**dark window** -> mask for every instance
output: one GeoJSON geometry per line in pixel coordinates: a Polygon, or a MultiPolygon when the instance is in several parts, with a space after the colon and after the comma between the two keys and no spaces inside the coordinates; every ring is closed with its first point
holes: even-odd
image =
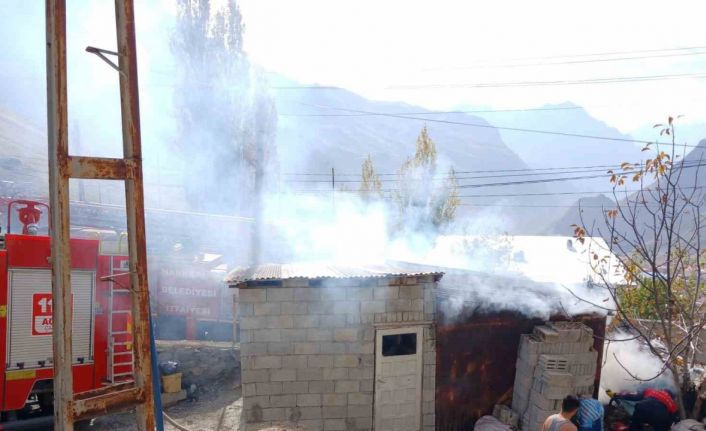
{"type": "Polygon", "coordinates": [[[417,347],[417,333],[408,333],[406,334],[384,335],[382,338],[382,356],[392,356],[411,355],[416,353],[417,347]]]}

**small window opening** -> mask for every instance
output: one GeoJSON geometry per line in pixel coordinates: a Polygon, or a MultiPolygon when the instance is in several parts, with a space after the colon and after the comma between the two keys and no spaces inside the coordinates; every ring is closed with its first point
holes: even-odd
{"type": "Polygon", "coordinates": [[[408,333],[406,334],[384,335],[382,338],[382,355],[386,357],[389,356],[398,356],[415,354],[417,350],[417,333],[408,333]]]}

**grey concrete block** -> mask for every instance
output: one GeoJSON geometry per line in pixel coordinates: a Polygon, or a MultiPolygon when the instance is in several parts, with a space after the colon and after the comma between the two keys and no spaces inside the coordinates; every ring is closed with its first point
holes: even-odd
{"type": "Polygon", "coordinates": [[[323,373],[322,369],[303,368],[297,370],[297,380],[303,381],[323,380],[323,373]]]}
{"type": "Polygon", "coordinates": [[[257,395],[256,387],[256,383],[243,383],[242,386],[242,396],[245,397],[249,397],[257,395]]]}
{"type": "Polygon", "coordinates": [[[348,393],[348,405],[372,405],[373,401],[373,394],[367,394],[356,392],[358,393],[348,393]]]}
{"type": "Polygon", "coordinates": [[[273,301],[292,301],[294,292],[293,288],[280,288],[274,287],[276,288],[266,288],[266,297],[268,302],[273,301]]]}
{"type": "Polygon", "coordinates": [[[332,310],[333,314],[360,314],[360,301],[351,301],[345,300],[347,301],[334,301],[332,310]]]}
{"type": "Polygon", "coordinates": [[[252,329],[252,335],[253,341],[258,342],[278,342],[282,341],[282,333],[280,329],[252,329]]]}
{"type": "Polygon", "coordinates": [[[340,328],[346,327],[347,323],[347,316],[344,314],[338,314],[334,315],[322,315],[320,318],[320,327],[329,329],[340,328]]]}
{"type": "Polygon", "coordinates": [[[271,355],[288,355],[294,353],[294,343],[288,342],[277,342],[273,343],[267,343],[267,353],[271,355]]]}
{"type": "Polygon", "coordinates": [[[400,286],[399,291],[399,299],[423,299],[423,290],[421,285],[407,285],[403,286],[400,286]]]}
{"type": "Polygon", "coordinates": [[[346,425],[346,421],[343,419],[324,419],[324,431],[344,431],[348,429],[346,425]]]}
{"type": "Polygon", "coordinates": [[[382,313],[386,312],[385,301],[381,300],[377,300],[375,301],[362,301],[360,305],[360,313],[382,313]]]}
{"type": "Polygon", "coordinates": [[[332,355],[309,355],[308,358],[308,367],[313,368],[329,368],[333,367],[334,360],[332,355]]]}
{"type": "Polygon", "coordinates": [[[299,287],[293,289],[293,299],[297,301],[319,301],[321,297],[320,289],[317,288],[299,287]]]}
{"type": "Polygon", "coordinates": [[[365,392],[372,393],[374,390],[374,380],[372,379],[369,379],[365,380],[361,380],[360,383],[360,390],[361,392],[365,392]]]}
{"type": "Polygon", "coordinates": [[[333,340],[333,333],[331,329],[315,329],[311,328],[306,330],[307,332],[307,340],[310,341],[329,341],[329,342],[333,340]]]}
{"type": "Polygon", "coordinates": [[[243,409],[251,409],[255,407],[263,408],[272,407],[270,396],[264,395],[266,396],[253,396],[243,399],[243,409]]]}
{"type": "Polygon", "coordinates": [[[262,383],[256,383],[257,391],[257,395],[281,395],[282,393],[283,384],[280,382],[266,382],[262,383]]]}
{"type": "Polygon", "coordinates": [[[347,345],[346,343],[338,342],[318,342],[320,349],[320,353],[325,354],[339,354],[346,353],[347,345]]]}
{"type": "Polygon", "coordinates": [[[281,315],[277,316],[266,316],[266,328],[277,329],[291,329],[294,325],[292,316],[281,315]]]}
{"type": "Polygon", "coordinates": [[[334,358],[334,367],[341,368],[351,368],[360,366],[362,362],[361,355],[352,355],[346,354],[348,355],[336,355],[334,358]]]}
{"type": "Polygon", "coordinates": [[[297,381],[297,376],[296,369],[274,369],[270,371],[270,381],[274,382],[297,381]]]}
{"type": "Polygon", "coordinates": [[[270,355],[265,355],[261,356],[256,356],[252,359],[254,360],[253,369],[257,370],[260,369],[281,368],[282,364],[282,359],[280,356],[270,355]]]}
{"type": "Polygon", "coordinates": [[[273,315],[281,315],[281,307],[280,303],[272,302],[265,302],[263,303],[259,303],[253,304],[254,308],[254,316],[273,315]]]}
{"type": "Polygon", "coordinates": [[[282,382],[282,394],[293,394],[308,393],[309,382],[305,381],[298,381],[294,382],[282,382]]]}
{"type": "Polygon", "coordinates": [[[308,304],[305,302],[281,302],[281,314],[286,315],[308,315],[308,304]]]}
{"type": "Polygon", "coordinates": [[[373,289],[369,287],[355,287],[346,289],[346,299],[351,300],[364,301],[368,300],[372,300],[373,296],[373,289]]]}
{"type": "Polygon", "coordinates": [[[320,347],[321,347],[320,343],[314,342],[299,342],[294,344],[294,354],[299,355],[307,355],[316,354],[320,353],[320,347]]]}
{"type": "MultiPolygon", "coordinates": [[[[269,403],[271,407],[292,407],[296,406],[296,395],[292,394],[287,395],[271,395],[269,398],[269,403]]],[[[242,401],[245,402],[245,399],[242,401]]]]}
{"type": "Polygon", "coordinates": [[[373,289],[373,295],[374,299],[379,299],[386,300],[395,299],[399,298],[399,286],[388,286],[386,282],[385,284],[379,286],[373,289]]]}
{"type": "Polygon", "coordinates": [[[359,332],[360,332],[358,328],[338,328],[334,329],[333,340],[337,342],[354,342],[359,340],[359,332]]]}
{"type": "Polygon", "coordinates": [[[347,405],[347,393],[336,394],[338,393],[328,393],[322,395],[322,406],[343,406],[347,405]]]}
{"type": "Polygon", "coordinates": [[[347,416],[355,418],[362,417],[372,417],[372,404],[370,405],[349,405],[347,408],[347,416]]]}
{"type": "MultiPolygon", "coordinates": [[[[390,313],[391,312],[395,312],[414,311],[412,308],[412,300],[406,299],[393,299],[386,301],[386,312],[390,313]]],[[[388,321],[393,321],[393,319],[398,321],[400,320],[396,316],[391,319],[388,318],[388,321]]]]}
{"type": "Polygon", "coordinates": [[[267,353],[267,349],[268,343],[241,343],[240,352],[242,357],[247,357],[255,355],[262,355],[267,353]]]}
{"type": "Polygon", "coordinates": [[[321,394],[310,393],[306,394],[297,394],[297,406],[302,407],[321,406],[322,402],[321,394]]]}
{"type": "MultiPolygon", "coordinates": [[[[293,328],[315,328],[319,327],[320,323],[319,316],[317,315],[292,315],[293,328]]],[[[305,308],[307,303],[302,303],[305,308]]]]}
{"type": "Polygon", "coordinates": [[[322,370],[323,380],[343,380],[348,379],[349,368],[325,368],[322,370]]]}
{"type": "Polygon", "coordinates": [[[252,303],[244,303],[240,302],[238,305],[238,315],[242,317],[245,316],[253,316],[254,314],[254,304],[252,303]]]}
{"type": "Polygon", "coordinates": [[[242,383],[250,383],[265,382],[269,381],[269,374],[267,370],[261,370],[243,369],[241,373],[242,373],[241,378],[242,383]]]}
{"type": "Polygon", "coordinates": [[[240,289],[239,296],[239,303],[257,303],[266,301],[266,293],[265,289],[240,289]]]}
{"type": "Polygon", "coordinates": [[[365,380],[374,378],[374,367],[359,367],[357,368],[350,368],[348,375],[350,380],[365,380]]]}
{"type": "Polygon", "coordinates": [[[345,418],[347,415],[347,407],[343,406],[324,406],[322,409],[322,416],[325,418],[345,418]]]}
{"type": "Polygon", "coordinates": [[[318,406],[313,406],[311,407],[299,407],[293,408],[291,414],[295,415],[294,409],[298,410],[298,415],[300,420],[322,419],[322,407],[318,406]]]}
{"type": "Polygon", "coordinates": [[[340,380],[335,382],[335,393],[339,393],[358,392],[360,388],[360,382],[353,380],[340,380]]]}
{"type": "Polygon", "coordinates": [[[282,368],[289,368],[300,369],[308,367],[308,360],[307,356],[303,355],[297,355],[293,356],[286,356],[282,357],[282,368]]]}
{"type": "Polygon", "coordinates": [[[297,342],[302,341],[307,341],[307,329],[281,329],[281,336],[283,341],[297,342]]]}
{"type": "Polygon", "coordinates": [[[309,393],[317,393],[321,394],[334,392],[335,385],[334,381],[324,380],[318,381],[313,381],[309,382],[309,393]]]}

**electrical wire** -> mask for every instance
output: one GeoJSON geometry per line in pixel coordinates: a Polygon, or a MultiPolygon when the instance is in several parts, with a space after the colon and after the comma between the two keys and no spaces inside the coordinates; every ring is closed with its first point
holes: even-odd
{"type": "MultiPolygon", "coordinates": [[[[589,139],[623,142],[647,144],[670,145],[670,144],[644,140],[593,135],[576,133],[523,128],[499,126],[487,124],[469,123],[456,121],[426,118],[404,115],[389,114],[377,112],[321,105],[306,104],[302,102],[303,105],[319,107],[342,111],[364,113],[381,116],[395,118],[413,120],[434,123],[438,123],[463,126],[469,127],[486,128],[518,132],[553,135],[589,139]]],[[[698,145],[680,144],[675,145],[679,147],[687,147],[696,148],[698,145]]]]}
{"type": "Polygon", "coordinates": [[[504,68],[530,67],[541,66],[564,65],[605,62],[626,61],[660,58],[702,55],[706,54],[703,50],[698,52],[674,53],[624,57],[619,57],[596,59],[584,59],[563,61],[549,62],[524,63],[514,64],[484,64],[465,66],[460,66],[444,68],[440,67],[427,70],[462,70],[504,68]]]}
{"type": "MultiPolygon", "coordinates": [[[[607,173],[606,174],[574,176],[570,177],[563,177],[528,180],[501,182],[479,184],[461,184],[456,186],[457,189],[490,187],[519,185],[524,184],[537,184],[557,182],[570,181],[584,179],[589,179],[610,177],[615,174],[607,173]]],[[[680,169],[686,169],[704,166],[706,166],[706,163],[697,163],[699,164],[688,165],[681,167],[675,167],[674,170],[680,169]]],[[[633,175],[641,171],[632,170],[632,171],[615,172],[616,175],[633,175]]],[[[332,192],[329,190],[303,190],[293,190],[296,192],[332,192]]],[[[384,191],[386,192],[399,191],[399,189],[389,189],[384,191]]]]}
{"type": "MultiPolygon", "coordinates": [[[[562,174],[571,174],[597,172],[605,172],[605,168],[600,169],[568,170],[557,172],[541,172],[517,173],[498,175],[462,176],[455,176],[456,180],[480,179],[493,178],[522,177],[527,176],[540,176],[562,174]]],[[[284,180],[290,183],[322,183],[331,184],[330,173],[328,179],[316,179],[308,180],[292,179],[284,180]]],[[[416,179],[412,178],[411,181],[421,181],[438,180],[445,181],[449,179],[448,175],[442,176],[435,176],[431,178],[416,179]]],[[[686,163],[677,165],[674,169],[680,169],[698,166],[700,161],[693,161],[686,163]]],[[[361,179],[352,180],[336,180],[335,183],[358,183],[365,182],[361,179]]],[[[398,179],[387,179],[383,178],[378,181],[383,182],[398,182],[398,179]]],[[[611,167],[616,170],[620,168],[613,165],[611,167]]],[[[638,168],[641,165],[631,165],[638,168]]],[[[463,171],[470,173],[476,173],[472,171],[463,171]]],[[[612,174],[606,172],[603,176],[612,174]]],[[[455,174],[460,173],[454,171],[455,174]]],[[[616,173],[620,173],[618,170],[616,173]]]]}

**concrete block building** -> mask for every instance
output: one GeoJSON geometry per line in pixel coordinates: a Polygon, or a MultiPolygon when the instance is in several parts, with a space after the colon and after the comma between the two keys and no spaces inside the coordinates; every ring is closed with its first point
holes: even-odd
{"type": "Polygon", "coordinates": [[[436,286],[443,274],[435,271],[417,271],[391,265],[354,267],[308,264],[293,265],[265,265],[232,271],[227,278],[228,286],[239,289],[239,308],[243,402],[242,429],[258,429],[278,423],[295,423],[312,430],[435,430],[436,349],[435,328],[436,286]]]}

